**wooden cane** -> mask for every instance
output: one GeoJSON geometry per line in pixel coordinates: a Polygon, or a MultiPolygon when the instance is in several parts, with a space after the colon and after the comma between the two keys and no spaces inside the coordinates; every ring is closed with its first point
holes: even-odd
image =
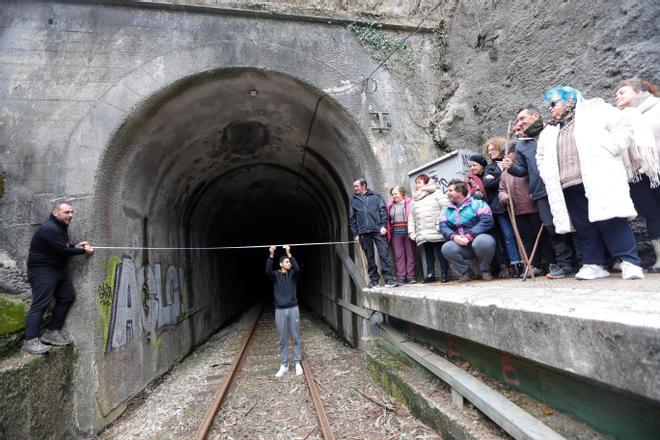
{"type": "MultiPolygon", "coordinates": [[[[509,198],[508,200],[507,209],[518,248],[521,255],[523,259],[523,263],[525,264],[525,271],[521,280],[525,282],[527,275],[528,270],[532,279],[536,279],[531,265],[531,261],[528,257],[520,236],[515,218],[514,204],[512,199],[509,181],[505,179],[505,184],[507,192],[509,198]]],[[[502,174],[502,178],[504,178],[506,173],[507,175],[509,170],[504,170],[502,174]]]]}
{"type": "Polygon", "coordinates": [[[365,286],[369,286],[370,279],[369,279],[367,266],[366,261],[366,256],[360,244],[359,239],[356,241],[358,245],[357,248],[360,249],[356,252],[358,252],[362,270],[365,281],[365,286]]]}
{"type": "MultiPolygon", "coordinates": [[[[532,251],[530,258],[530,261],[533,261],[535,255],[539,244],[542,233],[544,229],[544,225],[542,223],[541,226],[537,235],[532,251]]],[[[526,267],[525,272],[525,277],[529,269],[529,267],[526,267]]],[[[532,276],[533,274],[533,269],[532,271],[532,276]]]]}

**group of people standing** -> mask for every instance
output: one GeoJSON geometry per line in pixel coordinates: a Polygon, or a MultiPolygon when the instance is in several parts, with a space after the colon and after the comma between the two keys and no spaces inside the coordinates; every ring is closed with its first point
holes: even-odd
{"type": "Polygon", "coordinates": [[[353,182],[354,194],[349,205],[349,224],[352,235],[366,253],[371,288],[379,284],[374,245],[380,257],[382,273],[387,288],[416,281],[416,244],[424,247],[427,270],[423,282],[435,281],[435,257],[440,261],[440,281],[448,282],[450,264],[463,282],[471,280],[468,259],[476,259],[482,279],[491,280],[496,270],[498,277],[523,276],[528,258],[533,274],[556,278],[574,277],[583,281],[609,276],[608,264],[620,268],[623,280],[644,278],[630,221],[640,213],[646,220],[648,233],[656,255],[656,263],[648,268],[648,272],[660,272],[660,100],[654,85],[635,77],[621,82],[615,89],[616,108],[599,98],[584,100],[579,90],[564,86],[551,88],[544,96],[551,118],[544,124],[539,108],[530,104],[517,110],[514,127],[516,140],[510,143],[504,138],[491,138],[483,145],[483,153],[469,157],[470,171],[465,180],[456,179],[449,182],[446,195],[427,174],[417,176],[411,197],[401,185],[390,189],[391,200],[386,201],[367,187],[367,182],[362,178],[353,182]],[[387,250],[391,242],[396,276],[387,250]]]}

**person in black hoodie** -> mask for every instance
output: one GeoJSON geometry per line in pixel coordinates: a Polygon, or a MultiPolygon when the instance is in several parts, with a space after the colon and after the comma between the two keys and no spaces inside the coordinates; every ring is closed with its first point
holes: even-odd
{"type": "Polygon", "coordinates": [[[93,255],[93,248],[88,242],[84,241],[74,245],[70,242],[68,234],[68,227],[72,220],[74,210],[70,203],[60,201],[55,204],[50,216],[35,233],[31,241],[28,257],[28,279],[32,288],[33,301],[26,317],[25,334],[25,339],[22,350],[32,354],[44,354],[51,350],[50,345],[62,346],[70,344],[72,340],[62,329],[69,310],[75,299],[75,291],[66,270],[69,257],[84,254],[93,255]],[[39,333],[42,317],[54,296],[55,302],[49,327],[39,339],[39,333]]]}
{"type": "Polygon", "coordinates": [[[387,233],[387,214],[385,201],[380,195],[368,189],[366,180],[362,177],[353,182],[354,194],[349,203],[349,227],[354,240],[360,244],[366,256],[370,281],[368,286],[371,288],[379,285],[379,277],[375,260],[374,245],[376,246],[381,262],[381,271],[387,287],[396,287],[400,284],[393,278],[392,263],[388,251],[388,245],[385,237],[387,233]]]}
{"type": "Polygon", "coordinates": [[[289,332],[292,336],[294,347],[294,355],[296,375],[300,376],[303,372],[301,364],[302,358],[299,312],[296,287],[300,269],[291,252],[289,245],[282,246],[287,255],[280,258],[279,262],[280,270],[273,270],[274,254],[277,246],[270,246],[269,251],[269,256],[266,263],[266,275],[274,282],[275,320],[279,338],[280,357],[281,365],[275,376],[279,379],[288,372],[288,346],[289,332]]]}

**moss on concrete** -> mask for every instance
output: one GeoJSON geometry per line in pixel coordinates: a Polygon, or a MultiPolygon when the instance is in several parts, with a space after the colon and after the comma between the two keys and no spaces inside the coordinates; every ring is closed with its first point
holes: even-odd
{"type": "Polygon", "coordinates": [[[29,308],[25,302],[13,296],[2,293],[0,293],[0,335],[4,335],[18,331],[24,328],[26,314],[29,308]]]}
{"type": "Polygon", "coordinates": [[[0,388],[4,393],[0,402],[0,438],[15,439],[62,439],[77,438],[73,431],[72,380],[76,356],[72,345],[55,349],[45,356],[22,355],[0,362],[0,388]]]}
{"type": "Polygon", "coordinates": [[[28,304],[16,297],[8,294],[0,293],[0,359],[4,359],[17,351],[22,343],[26,315],[29,308],[28,304]]]}
{"type": "Polygon", "coordinates": [[[412,388],[402,377],[400,372],[414,368],[401,355],[393,354],[379,348],[373,347],[365,357],[365,368],[372,379],[380,385],[382,389],[398,401],[406,405],[414,416],[418,418],[442,435],[444,439],[461,440],[466,440],[475,438],[469,431],[454,420],[442,412],[436,405],[429,401],[421,394],[412,388]]]}

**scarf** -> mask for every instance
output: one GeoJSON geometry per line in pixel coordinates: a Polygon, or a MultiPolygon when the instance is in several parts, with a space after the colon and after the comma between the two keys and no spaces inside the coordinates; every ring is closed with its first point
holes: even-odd
{"type": "Polygon", "coordinates": [[[473,197],[476,190],[480,192],[482,196],[481,199],[488,203],[487,194],[483,183],[480,177],[470,171],[466,179],[466,184],[468,188],[468,194],[473,197]]]}
{"type": "Polygon", "coordinates": [[[575,116],[575,105],[570,104],[561,116],[560,120],[556,120],[552,117],[550,121],[548,121],[548,125],[558,125],[558,123],[561,128],[573,120],[575,116]]]}
{"type": "Polygon", "coordinates": [[[633,138],[631,143],[628,148],[627,153],[622,155],[623,161],[629,182],[640,182],[643,173],[648,176],[651,184],[651,189],[660,186],[660,162],[657,151],[654,136],[649,127],[643,121],[641,112],[635,107],[628,107],[622,109],[633,129],[633,138]]]}

